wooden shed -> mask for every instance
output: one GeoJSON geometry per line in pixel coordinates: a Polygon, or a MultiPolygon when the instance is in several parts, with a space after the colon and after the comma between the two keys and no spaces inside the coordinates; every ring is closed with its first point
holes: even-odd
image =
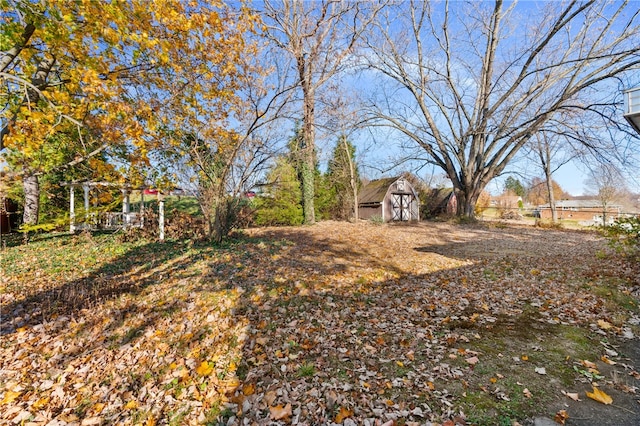
{"type": "Polygon", "coordinates": [[[415,190],[411,184],[403,177],[394,177],[371,181],[362,188],[359,195],[359,218],[364,219],[380,218],[383,222],[398,221],[408,221],[419,220],[419,199],[415,190]]]}

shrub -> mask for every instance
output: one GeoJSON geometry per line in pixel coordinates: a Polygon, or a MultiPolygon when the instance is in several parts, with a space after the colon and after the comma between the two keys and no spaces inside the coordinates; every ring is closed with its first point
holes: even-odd
{"type": "MultiPolygon", "coordinates": [[[[197,240],[204,239],[206,235],[206,228],[205,221],[201,216],[197,216],[181,211],[173,210],[170,215],[169,215],[165,225],[165,237],[172,239],[193,239],[197,240]]],[[[155,229],[157,229],[157,225],[156,223],[155,229]]]]}
{"type": "Polygon", "coordinates": [[[380,225],[384,223],[383,217],[380,215],[372,215],[369,220],[373,223],[377,225],[380,225]]]}
{"type": "Polygon", "coordinates": [[[622,218],[612,225],[605,228],[604,229],[605,234],[610,241],[610,245],[620,253],[635,260],[640,260],[640,217],[632,217],[630,218],[622,218]]]}
{"type": "Polygon", "coordinates": [[[536,219],[535,224],[535,226],[540,228],[547,229],[562,229],[563,227],[562,223],[558,222],[554,222],[550,219],[536,219]]]}
{"type": "Polygon", "coordinates": [[[260,226],[279,225],[300,225],[303,221],[303,212],[301,202],[302,194],[294,167],[284,159],[279,159],[274,167],[268,175],[267,179],[271,183],[268,188],[268,193],[256,198],[255,203],[255,224],[260,226]]]}

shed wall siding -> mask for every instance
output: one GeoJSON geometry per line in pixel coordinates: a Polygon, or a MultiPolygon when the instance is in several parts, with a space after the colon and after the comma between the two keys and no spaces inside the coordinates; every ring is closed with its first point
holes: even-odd
{"type": "Polygon", "coordinates": [[[359,218],[363,220],[369,220],[375,217],[382,217],[382,205],[374,206],[364,206],[360,205],[359,208],[359,218]]]}

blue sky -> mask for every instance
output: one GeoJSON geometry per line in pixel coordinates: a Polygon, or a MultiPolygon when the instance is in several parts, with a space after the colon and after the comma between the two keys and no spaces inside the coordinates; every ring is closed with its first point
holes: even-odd
{"type": "MultiPolygon", "coordinates": [[[[383,169],[391,163],[390,157],[401,155],[402,151],[396,146],[397,142],[383,136],[378,139],[377,144],[371,146],[370,135],[360,135],[361,140],[355,140],[362,163],[378,165],[383,169]]],[[[588,171],[584,165],[577,163],[568,163],[554,173],[554,178],[564,190],[572,195],[584,195],[587,191],[588,171]]],[[[524,164],[515,163],[499,177],[489,184],[487,189],[494,193],[501,191],[501,182],[508,176],[507,171],[527,169],[526,175],[512,175],[524,183],[531,178],[542,176],[539,168],[524,164]]],[[[523,16],[530,12],[537,12],[538,9],[547,7],[545,2],[536,2],[519,2],[517,9],[517,14],[523,16]]],[[[376,83],[365,79],[356,82],[360,92],[367,92],[375,89],[376,83]]],[[[638,191],[640,188],[637,174],[629,180],[628,185],[631,190],[638,191]]],[[[407,164],[384,174],[384,176],[390,176],[404,170],[412,170],[411,166],[407,164]]],[[[370,178],[383,177],[382,173],[368,168],[365,174],[370,178]]],[[[610,87],[614,92],[620,89],[614,82],[610,87]]],[[[417,173],[422,177],[426,172],[426,168],[417,173]]],[[[619,119],[622,124],[626,124],[621,113],[619,119]]]]}

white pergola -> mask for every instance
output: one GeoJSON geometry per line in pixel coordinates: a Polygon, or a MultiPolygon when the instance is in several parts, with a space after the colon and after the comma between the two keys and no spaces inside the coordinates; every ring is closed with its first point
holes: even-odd
{"type": "Polygon", "coordinates": [[[624,91],[624,117],[635,130],[640,134],[640,87],[631,89],[624,91]]]}
{"type": "MultiPolygon", "coordinates": [[[[69,206],[70,220],[70,232],[73,233],[78,230],[89,229],[96,229],[100,218],[96,215],[96,222],[92,224],[88,220],[90,209],[90,194],[93,189],[100,187],[106,187],[119,188],[123,197],[121,212],[103,212],[103,221],[100,225],[102,229],[116,229],[140,227],[144,227],[144,190],[148,188],[134,188],[109,182],[84,181],[62,182],[61,186],[68,186],[70,189],[69,206]],[[84,197],[84,207],[85,217],[83,223],[76,223],[75,189],[82,188],[84,197]],[[140,212],[131,212],[130,195],[135,191],[139,191],[141,196],[140,212]]],[[[164,224],[165,220],[164,209],[164,196],[158,191],[159,229],[159,239],[164,241],[164,224]]]]}

